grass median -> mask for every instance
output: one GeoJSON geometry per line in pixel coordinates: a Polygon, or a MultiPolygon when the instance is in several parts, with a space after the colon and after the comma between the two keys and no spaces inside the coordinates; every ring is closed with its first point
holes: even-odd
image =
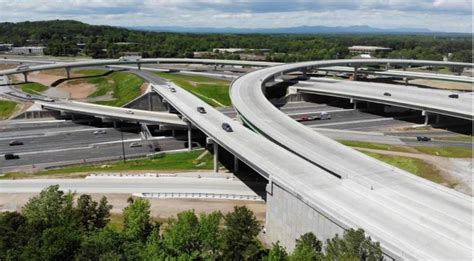
{"type": "Polygon", "coordinates": [[[20,103],[18,103],[14,101],[4,100],[0,100],[0,119],[6,119],[12,116],[16,111],[19,104],[20,103]]]}
{"type": "Polygon", "coordinates": [[[405,152],[412,152],[409,147],[400,146],[387,144],[377,143],[373,143],[360,141],[340,140],[336,140],[340,143],[347,146],[361,148],[392,151],[405,152]]]}
{"type": "Polygon", "coordinates": [[[157,75],[161,77],[172,81],[179,86],[187,90],[195,95],[210,105],[214,107],[220,107],[231,106],[231,102],[230,98],[229,93],[230,82],[226,80],[216,79],[211,77],[186,75],[160,72],[156,72],[157,75]]]}
{"type": "Polygon", "coordinates": [[[96,86],[96,90],[89,97],[93,98],[107,95],[111,95],[113,99],[108,100],[98,101],[95,103],[106,105],[120,107],[141,95],[141,87],[144,82],[141,78],[133,74],[125,72],[115,72],[105,75],[106,70],[92,69],[83,69],[75,71],[77,74],[88,77],[93,76],[98,76],[85,79],[72,80],[75,82],[85,82],[96,86]]]}
{"type": "Polygon", "coordinates": [[[18,172],[7,173],[0,178],[5,179],[17,179],[51,175],[80,173],[103,172],[116,172],[139,171],[181,171],[204,170],[209,170],[213,168],[213,157],[208,153],[201,155],[206,151],[200,150],[198,151],[168,154],[159,154],[145,159],[127,160],[126,162],[120,161],[95,164],[87,164],[61,168],[41,171],[33,174],[30,173],[18,172]]]}
{"type": "Polygon", "coordinates": [[[458,147],[445,147],[447,146],[440,147],[418,146],[416,146],[415,149],[422,153],[432,155],[445,157],[458,158],[472,158],[473,153],[472,148],[458,147]]]}
{"type": "Polygon", "coordinates": [[[444,185],[448,187],[454,187],[457,183],[447,179],[440,174],[440,171],[433,166],[422,160],[408,157],[399,156],[387,155],[371,152],[361,151],[363,153],[374,158],[406,171],[433,182],[444,185]]]}
{"type": "Polygon", "coordinates": [[[33,94],[33,95],[40,94],[48,89],[48,87],[42,84],[33,82],[28,82],[30,83],[26,83],[20,84],[21,88],[22,91],[26,93],[33,94]]]}

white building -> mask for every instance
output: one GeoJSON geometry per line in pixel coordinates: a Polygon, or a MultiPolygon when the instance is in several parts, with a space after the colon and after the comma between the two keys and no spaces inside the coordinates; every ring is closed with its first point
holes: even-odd
{"type": "Polygon", "coordinates": [[[43,55],[45,47],[35,47],[29,46],[31,47],[12,47],[10,53],[14,54],[33,55],[43,55]]]}
{"type": "Polygon", "coordinates": [[[376,46],[353,46],[348,48],[351,54],[374,54],[378,52],[387,52],[392,50],[391,48],[376,46]]]}

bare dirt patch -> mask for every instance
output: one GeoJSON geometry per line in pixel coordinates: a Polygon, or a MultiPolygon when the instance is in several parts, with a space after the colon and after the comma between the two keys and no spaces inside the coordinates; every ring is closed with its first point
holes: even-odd
{"type": "Polygon", "coordinates": [[[95,84],[90,84],[84,81],[80,80],[75,80],[73,81],[65,82],[56,87],[57,90],[68,94],[68,97],[72,99],[84,99],[88,97],[90,95],[95,92],[96,88],[95,84]]]}
{"type": "Polygon", "coordinates": [[[16,68],[16,65],[12,64],[0,64],[0,70],[3,70],[16,68]]]}

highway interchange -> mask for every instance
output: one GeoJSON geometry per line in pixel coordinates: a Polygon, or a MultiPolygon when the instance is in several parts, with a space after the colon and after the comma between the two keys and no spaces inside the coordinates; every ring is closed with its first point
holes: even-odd
{"type": "MultiPolygon", "coordinates": [[[[468,243],[470,232],[471,200],[460,194],[431,183],[362,155],[332,141],[286,116],[268,102],[263,94],[261,86],[272,80],[275,75],[306,67],[340,65],[348,61],[314,62],[272,67],[247,74],[237,79],[232,86],[231,97],[240,119],[254,130],[271,138],[271,141],[256,134],[236,121],[230,119],[177,86],[177,92],[170,92],[169,87],[160,85],[152,74],[145,72],[137,73],[153,84],[153,89],[172,105],[190,122],[217,143],[270,181],[282,187],[290,193],[343,227],[363,227],[370,236],[380,241],[386,253],[390,256],[401,258],[467,258],[472,250],[468,243]],[[227,133],[219,126],[223,122],[229,122],[233,129],[233,133],[227,133]],[[204,115],[196,113],[196,106],[202,106],[208,112],[204,115]],[[335,178],[334,174],[338,175],[342,180],[335,178]],[[407,235],[404,231],[411,231],[407,235]]],[[[370,61],[349,61],[355,64],[370,63],[370,61]]],[[[57,68],[61,65],[46,65],[41,68],[57,68]]],[[[379,62],[402,63],[404,61],[395,60],[379,62]]],[[[422,61],[417,64],[436,64],[438,63],[422,61]]]]}

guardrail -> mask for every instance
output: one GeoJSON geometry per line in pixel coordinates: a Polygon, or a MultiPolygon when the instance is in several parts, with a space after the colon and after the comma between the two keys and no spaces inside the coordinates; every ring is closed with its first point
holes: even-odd
{"type": "Polygon", "coordinates": [[[149,193],[148,192],[144,193],[135,193],[132,195],[145,198],[173,199],[208,199],[231,200],[235,200],[256,201],[263,201],[262,197],[255,195],[248,195],[230,194],[208,193],[198,193],[176,192],[149,193]]]}

